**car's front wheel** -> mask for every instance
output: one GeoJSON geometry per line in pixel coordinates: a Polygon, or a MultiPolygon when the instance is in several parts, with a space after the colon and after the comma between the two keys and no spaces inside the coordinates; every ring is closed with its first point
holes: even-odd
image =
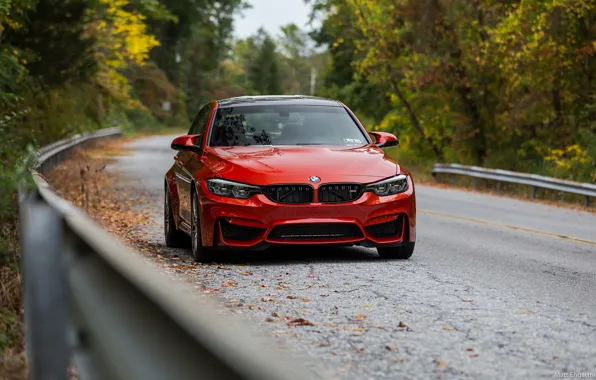
{"type": "Polygon", "coordinates": [[[381,247],[377,248],[378,253],[381,258],[390,259],[400,259],[405,260],[410,258],[414,251],[415,245],[414,241],[410,243],[407,243],[401,246],[395,247],[381,247]]]}
{"type": "Polygon", "coordinates": [[[166,186],[165,190],[164,205],[164,230],[166,246],[173,248],[182,248],[188,245],[188,236],[178,229],[175,224],[170,194],[166,186]]]}
{"type": "Polygon", "coordinates": [[[191,236],[192,246],[191,250],[194,261],[199,262],[206,262],[211,260],[212,256],[211,251],[208,247],[204,247],[202,243],[202,237],[200,221],[200,216],[198,196],[196,190],[192,189],[192,196],[191,221],[192,219],[191,228],[191,236]]]}

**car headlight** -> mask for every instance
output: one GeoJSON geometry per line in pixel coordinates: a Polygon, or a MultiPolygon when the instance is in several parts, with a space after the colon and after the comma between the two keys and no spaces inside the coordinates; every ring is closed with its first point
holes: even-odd
{"type": "Polygon", "coordinates": [[[401,174],[397,176],[393,177],[374,183],[366,185],[366,191],[370,192],[374,192],[376,195],[381,196],[393,195],[397,194],[402,193],[408,190],[408,183],[406,175],[401,174]]]}
{"type": "Polygon", "coordinates": [[[261,192],[261,189],[257,186],[249,185],[231,181],[220,179],[210,179],[206,180],[208,191],[218,196],[235,198],[242,199],[247,199],[253,195],[261,192]]]}

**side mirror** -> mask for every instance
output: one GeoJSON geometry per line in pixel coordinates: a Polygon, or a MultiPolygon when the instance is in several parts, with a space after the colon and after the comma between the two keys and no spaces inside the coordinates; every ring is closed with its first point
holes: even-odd
{"type": "Polygon", "coordinates": [[[399,142],[396,136],[392,134],[384,132],[370,132],[368,133],[374,137],[376,141],[375,145],[380,148],[386,148],[395,146],[399,146],[399,142]]]}
{"type": "Polygon", "coordinates": [[[197,143],[197,141],[200,145],[200,139],[201,135],[186,135],[175,138],[171,144],[171,149],[179,151],[191,151],[197,153],[201,151],[201,147],[197,143]]]}

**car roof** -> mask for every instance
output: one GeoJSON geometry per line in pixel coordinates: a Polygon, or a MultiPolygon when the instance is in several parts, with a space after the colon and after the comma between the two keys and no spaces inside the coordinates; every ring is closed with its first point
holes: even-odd
{"type": "Polygon", "coordinates": [[[335,100],[328,99],[311,96],[293,95],[286,95],[282,96],[243,96],[218,100],[218,104],[220,108],[223,108],[235,106],[256,106],[265,104],[270,105],[295,105],[318,106],[342,107],[341,103],[335,100]]]}

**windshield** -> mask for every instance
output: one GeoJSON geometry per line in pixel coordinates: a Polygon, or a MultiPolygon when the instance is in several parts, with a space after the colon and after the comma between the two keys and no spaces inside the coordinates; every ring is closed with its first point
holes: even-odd
{"type": "Polygon", "coordinates": [[[365,135],[353,119],[343,107],[313,106],[264,105],[262,106],[243,106],[218,109],[215,119],[209,145],[217,147],[263,145],[362,145],[368,143],[365,135]]]}

